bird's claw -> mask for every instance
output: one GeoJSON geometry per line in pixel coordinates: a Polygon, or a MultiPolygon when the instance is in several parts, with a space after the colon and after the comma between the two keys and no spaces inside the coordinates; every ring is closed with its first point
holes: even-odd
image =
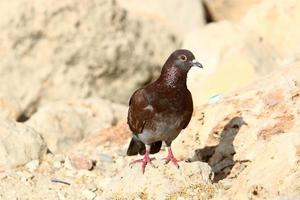
{"type": "Polygon", "coordinates": [[[168,156],[168,157],[165,158],[165,164],[167,164],[171,161],[178,169],[179,167],[178,160],[176,158],[168,156]]]}
{"type": "Polygon", "coordinates": [[[154,167],[156,167],[151,161],[156,159],[154,158],[150,158],[149,155],[145,155],[143,159],[141,159],[135,160],[130,163],[130,167],[131,166],[134,164],[138,163],[142,163],[142,170],[143,174],[144,174],[146,166],[148,165],[146,164],[150,164],[154,167]]]}

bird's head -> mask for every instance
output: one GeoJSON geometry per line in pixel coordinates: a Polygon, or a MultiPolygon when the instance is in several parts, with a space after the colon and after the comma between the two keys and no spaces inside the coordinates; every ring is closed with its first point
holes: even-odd
{"type": "Polygon", "coordinates": [[[203,68],[202,64],[195,59],[195,57],[191,51],[184,49],[179,49],[175,51],[169,56],[169,57],[167,61],[168,62],[172,65],[181,69],[185,71],[189,71],[190,68],[194,66],[196,66],[202,68],[203,68]]]}

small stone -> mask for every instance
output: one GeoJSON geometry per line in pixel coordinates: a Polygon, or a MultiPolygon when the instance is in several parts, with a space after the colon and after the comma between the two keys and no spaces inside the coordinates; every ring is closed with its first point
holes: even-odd
{"type": "Polygon", "coordinates": [[[33,160],[29,162],[25,165],[27,169],[31,172],[34,172],[39,166],[39,160],[33,160]]]}
{"type": "Polygon", "coordinates": [[[29,173],[23,172],[19,172],[21,171],[17,172],[17,174],[22,182],[26,182],[34,178],[34,175],[29,173]]]}
{"type": "Polygon", "coordinates": [[[93,168],[93,164],[92,160],[86,158],[82,156],[77,155],[75,156],[71,156],[70,159],[72,165],[75,169],[80,170],[91,170],[93,168]]]}
{"type": "Polygon", "coordinates": [[[233,182],[225,179],[221,181],[222,185],[224,189],[225,190],[226,190],[230,189],[233,183],[231,183],[233,182]]]}
{"type": "Polygon", "coordinates": [[[100,153],[99,156],[99,160],[103,162],[106,162],[111,163],[113,160],[111,156],[106,154],[100,153]]]}
{"type": "Polygon", "coordinates": [[[61,168],[62,166],[61,162],[57,161],[53,162],[53,167],[57,169],[61,168]]]}
{"type": "Polygon", "coordinates": [[[87,199],[88,200],[94,200],[96,196],[97,195],[93,192],[89,190],[83,190],[82,193],[83,197],[87,199]]]}

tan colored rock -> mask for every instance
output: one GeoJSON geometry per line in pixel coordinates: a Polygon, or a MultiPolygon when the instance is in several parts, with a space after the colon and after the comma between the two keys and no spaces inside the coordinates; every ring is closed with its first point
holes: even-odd
{"type": "Polygon", "coordinates": [[[1,117],[0,120],[0,169],[4,169],[13,168],[18,166],[23,165],[33,160],[40,160],[43,155],[46,151],[46,145],[40,134],[33,129],[23,124],[14,122],[6,118],[1,117]]]}
{"type": "Polygon", "coordinates": [[[0,84],[0,90],[21,100],[21,107],[30,114],[44,101],[57,100],[69,98],[102,97],[118,102],[127,102],[130,95],[136,88],[153,79],[160,70],[161,65],[169,54],[179,46],[177,36],[164,25],[155,21],[155,19],[148,19],[136,16],[120,6],[116,1],[96,0],[85,1],[77,0],[65,0],[55,3],[43,0],[33,0],[29,2],[25,0],[13,0],[8,3],[1,2],[0,11],[5,14],[5,20],[0,22],[1,31],[0,36],[0,48],[2,55],[0,66],[1,79],[0,84]]]}
{"type": "Polygon", "coordinates": [[[299,162],[299,152],[300,140],[298,132],[300,131],[299,115],[300,111],[300,63],[296,62],[267,76],[256,81],[252,84],[213,104],[207,104],[195,109],[194,115],[191,122],[188,127],[173,143],[174,154],[181,159],[187,159],[191,161],[198,161],[207,162],[211,167],[215,175],[214,181],[223,184],[226,190],[221,193],[218,199],[246,199],[250,198],[267,199],[273,199],[299,196],[300,192],[296,183],[300,173],[299,162]]]}
{"type": "Polygon", "coordinates": [[[73,167],[78,170],[91,170],[93,168],[93,164],[92,160],[89,159],[81,155],[71,155],[70,157],[70,161],[73,167]]]}
{"type": "Polygon", "coordinates": [[[158,0],[146,0],[142,1],[138,0],[118,0],[121,6],[130,12],[135,14],[141,17],[145,17],[156,21],[183,35],[187,33],[204,25],[205,24],[204,13],[203,8],[200,1],[196,0],[187,0],[183,1],[179,0],[166,0],[162,1],[158,0]]]}
{"type": "Polygon", "coordinates": [[[299,58],[300,54],[300,50],[299,46],[300,40],[299,36],[300,34],[300,2],[296,0],[276,1],[278,0],[266,0],[261,2],[262,3],[252,7],[247,13],[241,22],[244,26],[248,28],[252,31],[260,35],[261,40],[267,42],[271,44],[273,49],[276,50],[281,57],[286,62],[291,62],[295,60],[295,53],[299,58]]]}
{"type": "Polygon", "coordinates": [[[211,184],[211,179],[212,175],[210,167],[206,163],[198,162],[189,163],[179,162],[180,168],[178,169],[174,166],[164,164],[164,161],[160,160],[154,160],[153,163],[155,167],[150,166],[152,165],[147,166],[145,173],[143,175],[140,164],[133,165],[131,168],[129,166],[124,169],[114,178],[107,185],[104,191],[103,197],[105,198],[112,199],[120,197],[127,199],[145,198],[148,199],[165,199],[168,197],[176,196],[177,193],[183,196],[188,197],[196,196],[206,192],[208,197],[213,192],[208,193],[209,190],[213,191],[211,184]]]}
{"type": "Polygon", "coordinates": [[[236,22],[240,20],[251,7],[264,1],[262,0],[242,0],[244,1],[238,0],[204,0],[204,4],[205,4],[212,18],[217,21],[225,20],[234,21],[236,22]]]}
{"type": "Polygon", "coordinates": [[[192,93],[195,105],[200,105],[207,102],[210,97],[219,94],[225,95],[237,89],[247,85],[259,75],[264,75],[271,72],[278,64],[276,61],[277,55],[269,45],[263,41],[261,41],[258,35],[248,32],[244,27],[227,22],[220,22],[216,23],[210,24],[201,29],[200,29],[191,33],[186,36],[183,46],[189,49],[194,53],[196,57],[204,66],[203,70],[196,68],[192,68],[188,75],[188,86],[192,93]]]}
{"type": "Polygon", "coordinates": [[[50,151],[57,152],[68,149],[70,146],[75,144],[87,136],[100,132],[102,129],[110,127],[116,123],[122,118],[124,119],[127,111],[126,107],[115,104],[112,105],[109,101],[95,98],[93,99],[64,101],[56,102],[47,104],[39,108],[39,110],[25,123],[28,125],[39,131],[42,135],[46,142],[50,151]]]}

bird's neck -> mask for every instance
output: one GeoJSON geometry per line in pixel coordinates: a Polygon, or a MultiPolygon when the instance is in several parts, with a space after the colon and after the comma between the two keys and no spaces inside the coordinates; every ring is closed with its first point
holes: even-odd
{"type": "Polygon", "coordinates": [[[168,88],[186,88],[187,72],[182,70],[177,67],[173,66],[169,67],[163,68],[160,76],[158,79],[158,81],[161,85],[162,84],[168,88]]]}

